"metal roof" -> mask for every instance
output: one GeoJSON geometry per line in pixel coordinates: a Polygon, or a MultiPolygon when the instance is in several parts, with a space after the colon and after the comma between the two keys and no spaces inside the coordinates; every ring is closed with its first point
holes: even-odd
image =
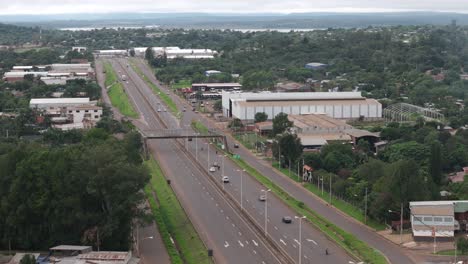
{"type": "Polygon", "coordinates": [[[344,105],[342,104],[351,105],[358,105],[363,104],[376,105],[381,104],[373,99],[367,99],[363,98],[362,100],[348,99],[327,100],[315,99],[293,100],[287,100],[281,101],[277,100],[269,101],[251,101],[237,100],[233,100],[233,104],[238,104],[245,107],[254,106],[260,107],[261,106],[285,106],[310,105],[314,103],[321,105],[344,105]]]}
{"type": "Polygon", "coordinates": [[[30,105],[37,104],[82,104],[86,104],[90,102],[90,99],[88,98],[32,98],[30,101],[30,105]]]}
{"type": "Polygon", "coordinates": [[[91,249],[91,246],[86,246],[68,245],[61,245],[54,247],[50,248],[50,250],[59,251],[81,251],[91,249]]]}
{"type": "Polygon", "coordinates": [[[231,93],[227,92],[222,95],[228,97],[232,100],[257,101],[291,101],[298,100],[296,101],[309,100],[340,100],[345,99],[349,100],[352,99],[359,100],[363,100],[367,98],[361,96],[361,92],[289,92],[267,93],[231,93]]]}
{"type": "Polygon", "coordinates": [[[239,83],[195,83],[191,85],[193,86],[191,87],[214,87],[212,88],[221,87],[241,87],[243,86],[239,83]]]}

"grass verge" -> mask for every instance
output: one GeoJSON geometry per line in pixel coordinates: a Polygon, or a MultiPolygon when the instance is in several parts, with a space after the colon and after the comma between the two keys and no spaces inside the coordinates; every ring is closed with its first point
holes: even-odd
{"type": "Polygon", "coordinates": [[[189,80],[181,80],[171,85],[172,90],[173,89],[190,88],[192,84],[193,83],[189,80]]]}
{"type": "Polygon", "coordinates": [[[165,93],[156,85],[142,72],[140,68],[136,66],[133,62],[130,62],[131,66],[143,79],[151,88],[156,95],[160,97],[163,102],[165,103],[169,110],[170,111],[177,117],[181,116],[180,115],[178,111],[177,107],[175,103],[171,98],[170,96],[165,93]]]}
{"type": "Polygon", "coordinates": [[[172,263],[191,263],[195,264],[202,263],[214,263],[208,256],[206,248],[184,211],[172,190],[167,183],[162,171],[158,163],[155,159],[152,158],[144,162],[149,169],[151,176],[150,182],[145,189],[147,197],[150,201],[151,208],[155,213],[155,217],[159,227],[163,227],[163,231],[167,230],[166,233],[172,235],[178,245],[179,252],[170,240],[170,236],[165,238],[163,234],[163,239],[171,258],[172,263]],[[159,201],[159,208],[153,196],[154,190],[159,201]],[[161,226],[159,222],[163,222],[161,226]]]}
{"type": "MultiPolygon", "coordinates": [[[[449,249],[447,250],[443,250],[436,252],[436,255],[451,256],[455,256],[455,249],[449,249]]],[[[463,253],[459,250],[457,250],[457,256],[467,256],[467,254],[461,254],[463,253]]]]}
{"type": "MultiPolygon", "coordinates": [[[[387,262],[386,258],[378,251],[357,238],[353,235],[345,231],[318,214],[308,207],[301,201],[294,198],[284,191],[277,185],[268,178],[264,176],[242,159],[235,159],[232,155],[228,155],[232,161],[245,170],[267,188],[271,189],[275,194],[300,215],[305,215],[310,222],[349,253],[367,263],[380,264],[388,263],[387,262]]],[[[194,122],[193,127],[204,127],[204,125],[200,122],[194,122]]]]}
{"type": "Polygon", "coordinates": [[[123,86],[118,80],[118,78],[110,63],[106,62],[104,66],[106,73],[106,77],[105,84],[108,88],[107,92],[111,101],[112,105],[118,109],[123,115],[134,118],[139,118],[137,113],[130,102],[128,97],[124,90],[123,86]]]}
{"type": "MultiPolygon", "coordinates": [[[[357,220],[362,223],[364,223],[365,219],[363,210],[337,197],[332,195],[331,200],[332,205],[339,209],[341,211],[357,220]]],[[[330,202],[330,197],[329,192],[325,187],[323,194],[320,188],[318,188],[316,184],[310,183],[303,183],[303,187],[316,195],[326,202],[330,202]]],[[[379,230],[385,230],[385,225],[374,220],[368,217],[366,225],[374,229],[379,230]]],[[[300,182],[296,172],[292,170],[290,175],[288,168],[280,168],[279,171],[293,180],[297,182],[300,182]]],[[[274,162],[272,166],[278,169],[278,162],[274,162]]]]}

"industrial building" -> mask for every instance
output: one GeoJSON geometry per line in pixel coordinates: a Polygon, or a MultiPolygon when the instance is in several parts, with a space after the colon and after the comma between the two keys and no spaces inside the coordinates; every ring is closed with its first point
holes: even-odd
{"type": "Polygon", "coordinates": [[[377,134],[369,132],[370,131],[356,129],[350,125],[349,125],[343,120],[335,119],[325,114],[307,114],[303,115],[288,115],[288,118],[293,124],[291,132],[296,134],[301,140],[302,146],[306,149],[317,149],[331,142],[338,141],[344,141],[342,142],[357,144],[357,141],[362,139],[370,142],[371,145],[379,140],[379,136],[377,134]]]}
{"type": "Polygon", "coordinates": [[[96,54],[98,56],[106,56],[110,57],[117,56],[128,56],[128,51],[126,50],[97,50],[93,53],[96,54]]]}
{"type": "Polygon", "coordinates": [[[240,83],[194,83],[191,90],[192,92],[201,91],[210,91],[212,92],[226,90],[224,91],[241,90],[242,86],[240,83]]]}
{"type": "Polygon", "coordinates": [[[35,109],[38,115],[36,119],[38,122],[42,122],[45,116],[49,117],[52,123],[52,127],[62,130],[81,129],[88,129],[94,127],[98,121],[100,121],[102,117],[103,111],[102,107],[96,106],[96,101],[90,101],[89,98],[38,98],[30,100],[30,108],[35,109]]]}
{"type": "Polygon", "coordinates": [[[454,201],[422,201],[410,202],[411,218],[412,231],[415,239],[420,239],[436,237],[441,238],[453,238],[456,232],[467,232],[468,214],[468,200],[456,200],[454,201]]]}
{"type": "Polygon", "coordinates": [[[24,71],[12,71],[10,72],[5,72],[3,78],[4,81],[6,82],[10,82],[23,81],[26,75],[31,75],[35,78],[43,77],[47,76],[48,72],[44,72],[24,71]]]}
{"type": "Polygon", "coordinates": [[[244,121],[253,121],[256,113],[263,112],[267,114],[270,120],[280,113],[297,115],[301,114],[322,113],[334,118],[341,119],[354,119],[362,117],[369,119],[380,119],[382,116],[382,105],[374,99],[369,99],[361,96],[361,92],[310,92],[272,93],[268,92],[252,93],[240,93],[223,91],[222,96],[222,106],[224,116],[229,117],[238,118],[244,121]]]}
{"type": "Polygon", "coordinates": [[[5,73],[3,79],[7,82],[23,81],[26,75],[32,75],[36,78],[40,78],[44,83],[48,85],[57,84],[66,84],[67,80],[80,79],[94,79],[94,69],[92,68],[90,63],[78,63],[76,64],[54,64],[42,66],[14,66],[11,71],[5,73]],[[42,70],[40,71],[33,71],[35,70],[42,70]]]}

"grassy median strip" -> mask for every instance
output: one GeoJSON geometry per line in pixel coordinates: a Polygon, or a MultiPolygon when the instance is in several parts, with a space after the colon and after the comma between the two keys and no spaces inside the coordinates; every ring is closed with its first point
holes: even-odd
{"type": "Polygon", "coordinates": [[[177,107],[175,103],[171,98],[170,96],[165,93],[156,85],[144,74],[140,68],[136,66],[133,62],[131,62],[131,66],[143,79],[161,99],[167,106],[172,113],[178,117],[179,117],[179,115],[177,107]]]}
{"type": "MultiPolygon", "coordinates": [[[[378,251],[368,245],[353,235],[343,230],[315,212],[304,204],[303,202],[296,199],[291,196],[268,178],[263,175],[243,160],[239,158],[235,158],[231,155],[228,155],[231,160],[244,169],[266,187],[270,189],[289,206],[293,209],[300,215],[305,215],[310,222],[349,253],[367,263],[380,264],[388,263],[387,262],[386,258],[378,251]]],[[[198,121],[193,124],[194,128],[203,127],[207,129],[201,122],[198,121]]]]}
{"type": "Polygon", "coordinates": [[[166,232],[167,236],[170,234],[174,239],[178,249],[172,243],[169,237],[164,238],[163,234],[163,239],[170,255],[172,263],[191,263],[195,264],[202,263],[212,263],[212,261],[208,256],[207,249],[198,235],[169,185],[168,185],[161,169],[157,161],[152,158],[145,162],[151,174],[151,179],[149,184],[145,190],[147,197],[149,200],[159,228],[164,228],[162,233],[166,232]],[[156,193],[159,203],[158,207],[152,192],[156,193]],[[159,222],[163,222],[161,226],[159,222]]]}
{"type": "Polygon", "coordinates": [[[130,117],[135,118],[139,117],[137,113],[130,102],[128,97],[124,90],[123,86],[118,80],[118,78],[110,63],[106,62],[104,66],[106,73],[106,78],[105,83],[106,87],[109,87],[107,91],[112,104],[114,106],[124,115],[130,117]]]}

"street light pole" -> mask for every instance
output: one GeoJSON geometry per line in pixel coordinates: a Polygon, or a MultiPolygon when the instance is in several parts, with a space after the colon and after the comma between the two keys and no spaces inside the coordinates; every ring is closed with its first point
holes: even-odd
{"type": "Polygon", "coordinates": [[[331,206],[332,202],[332,177],[330,174],[329,178],[330,176],[330,180],[329,195],[329,202],[331,206]]]}
{"type": "Polygon", "coordinates": [[[196,133],[196,138],[195,136],[196,141],[195,139],[196,145],[196,161],[198,161],[198,133],[196,133]]]}
{"type": "Polygon", "coordinates": [[[264,233],[266,237],[267,235],[267,205],[268,201],[267,197],[267,193],[271,191],[271,189],[267,189],[269,190],[262,190],[265,194],[265,222],[264,233]]]}
{"type": "Polygon", "coordinates": [[[367,207],[368,193],[368,189],[366,186],[365,191],[365,213],[364,211],[365,215],[365,219],[363,220],[365,220],[365,224],[367,224],[367,207]]]}
{"type": "Polygon", "coordinates": [[[298,263],[301,264],[302,262],[302,232],[301,228],[302,224],[301,225],[302,219],[306,218],[306,216],[302,216],[302,217],[295,216],[296,219],[299,219],[299,256],[298,263]]]}
{"type": "Polygon", "coordinates": [[[400,214],[400,244],[402,244],[403,240],[402,241],[403,229],[403,203],[401,203],[400,214]]]}
{"type": "Polygon", "coordinates": [[[224,186],[223,180],[224,174],[224,161],[225,155],[223,155],[222,158],[222,181],[223,191],[225,187],[224,186]]]}
{"type": "Polygon", "coordinates": [[[247,171],[244,169],[242,170],[238,170],[236,171],[240,171],[241,175],[240,177],[241,185],[241,193],[240,191],[241,195],[241,212],[243,209],[243,172],[247,171]]]}
{"type": "Polygon", "coordinates": [[[323,181],[324,183],[323,175],[320,180],[321,180],[321,183],[322,195],[323,197],[324,191],[324,186],[323,181]]]}

